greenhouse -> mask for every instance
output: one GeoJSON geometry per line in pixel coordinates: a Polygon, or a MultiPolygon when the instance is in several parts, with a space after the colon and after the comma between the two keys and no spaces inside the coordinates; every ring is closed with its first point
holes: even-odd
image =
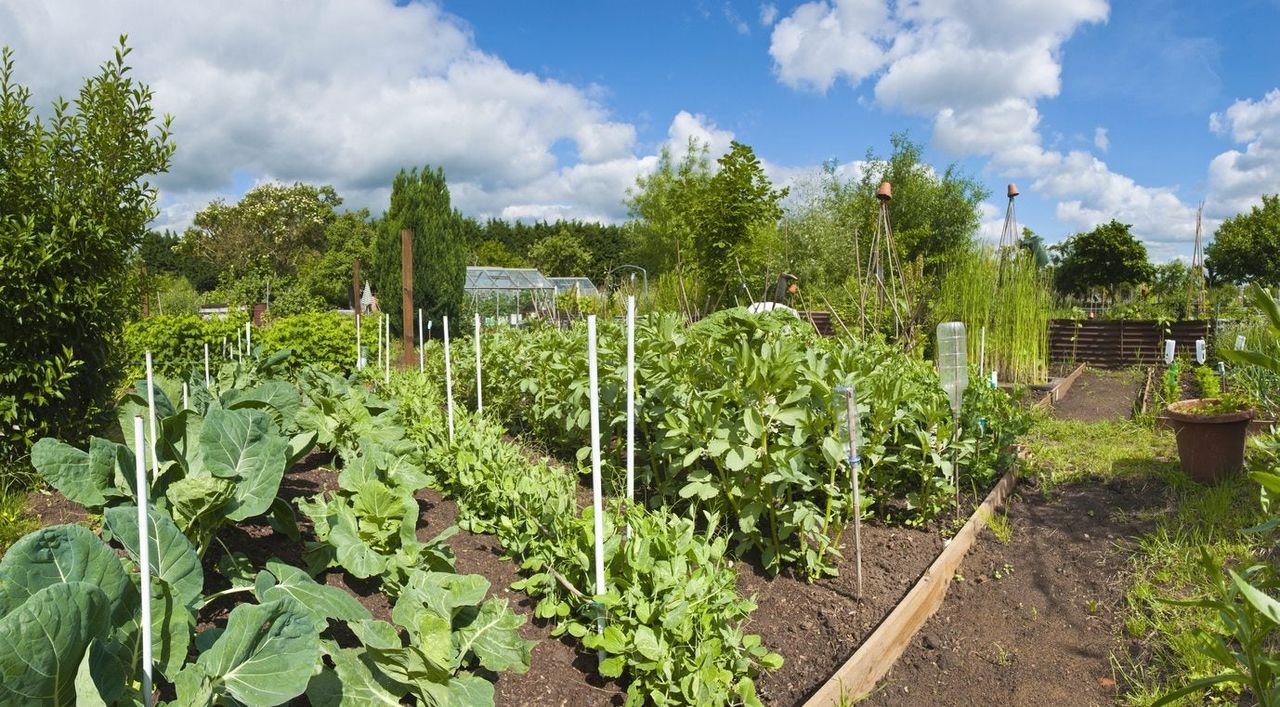
{"type": "Polygon", "coordinates": [[[482,266],[467,266],[464,292],[477,310],[487,309],[491,303],[496,317],[509,310],[518,315],[530,310],[542,316],[554,314],[557,286],[537,269],[482,266]]]}
{"type": "Polygon", "coordinates": [[[599,294],[599,291],[588,277],[554,277],[548,278],[555,288],[558,295],[575,292],[580,296],[593,296],[599,294]]]}

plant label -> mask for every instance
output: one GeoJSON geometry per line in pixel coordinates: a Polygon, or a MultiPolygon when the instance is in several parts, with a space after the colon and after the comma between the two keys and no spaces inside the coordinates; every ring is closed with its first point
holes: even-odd
{"type": "Polygon", "coordinates": [[[1203,365],[1206,359],[1206,348],[1204,339],[1197,339],[1195,343],[1195,352],[1197,363],[1203,365]]]}
{"type": "Polygon", "coordinates": [[[1172,364],[1175,355],[1176,341],[1169,339],[1165,341],[1164,361],[1167,365],[1172,364]]]}
{"type": "Polygon", "coordinates": [[[1237,335],[1235,341],[1234,350],[1239,351],[1244,350],[1246,343],[1246,339],[1244,335],[1237,335]]]}

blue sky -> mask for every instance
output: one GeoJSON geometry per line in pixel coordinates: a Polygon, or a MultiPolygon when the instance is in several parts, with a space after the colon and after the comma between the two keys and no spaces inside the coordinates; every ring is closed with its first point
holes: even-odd
{"type": "Polygon", "coordinates": [[[321,0],[303,13],[283,2],[172,3],[0,0],[0,41],[16,48],[19,79],[31,86],[39,102],[67,94],[109,54],[115,35],[129,33],[137,75],[155,89],[157,106],[174,114],[178,151],[171,174],[161,176],[161,226],[181,227],[212,198],[235,198],[254,183],[276,180],[332,183],[352,206],[385,209],[390,178],[400,166],[443,164],[459,208],[479,217],[623,219],[625,189],[653,166],[658,149],[697,136],[721,151],[732,138],[752,145],[778,182],[802,180],[827,159],[838,159],[852,176],[868,147],[883,155],[893,131],[908,130],[937,167],[956,161],[994,193],[983,209],[985,235],[999,232],[1005,182],[1020,184],[1019,220],[1052,240],[1112,218],[1132,223],[1157,260],[1189,255],[1196,204],[1204,198],[1208,228],[1280,188],[1280,3],[1270,0],[1224,3],[1082,0],[816,0],[812,2],[592,2],[526,3],[486,0],[437,4],[383,0],[321,0]]]}

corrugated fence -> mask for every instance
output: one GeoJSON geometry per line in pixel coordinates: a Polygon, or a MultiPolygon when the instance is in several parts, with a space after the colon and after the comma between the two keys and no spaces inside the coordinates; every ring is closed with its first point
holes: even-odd
{"type": "Polygon", "coordinates": [[[1204,338],[1211,351],[1216,327],[1212,320],[1190,320],[1165,324],[1154,320],[1085,320],[1055,319],[1049,323],[1050,363],[1086,364],[1106,368],[1118,368],[1133,365],[1155,364],[1163,361],[1163,342],[1167,337],[1176,341],[1178,354],[1194,354],[1196,339],[1204,338]]]}

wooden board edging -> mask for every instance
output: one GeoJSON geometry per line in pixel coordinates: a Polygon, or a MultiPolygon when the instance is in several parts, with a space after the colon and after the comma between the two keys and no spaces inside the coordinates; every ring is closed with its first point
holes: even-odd
{"type": "Polygon", "coordinates": [[[1081,362],[1072,372],[1062,379],[1053,387],[1038,401],[1032,405],[1033,409],[1046,409],[1063,398],[1086,368],[1087,364],[1081,362]]]}
{"type": "Polygon", "coordinates": [[[1015,462],[979,506],[956,536],[951,540],[908,593],[842,666],[804,703],[804,707],[827,707],[846,704],[873,691],[880,679],[887,675],[919,629],[939,609],[956,572],[987,520],[1009,495],[1017,482],[1019,465],[1015,462]]]}

